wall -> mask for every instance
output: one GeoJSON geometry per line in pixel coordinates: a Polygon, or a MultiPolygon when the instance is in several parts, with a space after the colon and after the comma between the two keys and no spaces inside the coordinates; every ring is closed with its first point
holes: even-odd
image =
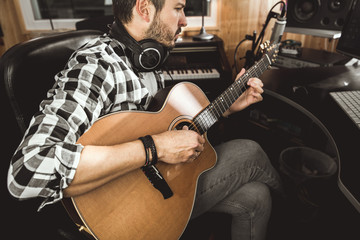
{"type": "Polygon", "coordinates": [[[0,22],[4,35],[3,40],[4,44],[3,48],[5,50],[17,43],[24,41],[28,39],[27,34],[23,26],[24,26],[21,14],[19,11],[18,4],[17,0],[0,0],[0,22]]]}
{"type": "MultiPolygon", "coordinates": [[[[249,0],[245,1],[231,0],[219,0],[223,3],[221,4],[220,29],[219,36],[225,41],[225,50],[231,66],[233,66],[233,58],[236,46],[247,34],[251,36],[255,30],[258,36],[259,35],[265,22],[268,13],[271,8],[278,0],[249,0]]],[[[247,50],[251,49],[251,41],[246,41],[240,46],[237,56],[241,57],[244,56],[247,50]]],[[[270,38],[273,21],[271,21],[267,28],[264,39],[266,40],[270,38]]],[[[277,11],[280,8],[276,8],[277,11]]]]}
{"type": "MultiPolygon", "coordinates": [[[[279,1],[277,0],[217,0],[221,2],[220,20],[220,30],[217,34],[224,40],[225,46],[225,50],[232,67],[234,61],[233,58],[236,46],[243,38],[244,40],[246,34],[252,35],[254,29],[259,35],[260,33],[268,13],[273,6],[279,1]]],[[[284,33],[282,40],[291,39],[301,41],[303,47],[319,49],[334,52],[336,47],[337,40],[330,39],[299,34],[284,33]]],[[[241,48],[238,54],[239,57],[244,56],[246,51],[251,48],[251,41],[246,41],[241,46],[241,48]]],[[[270,39],[271,33],[275,20],[272,19],[266,29],[264,40],[270,39]]],[[[273,11],[280,12],[280,8],[276,7],[273,11]]]]}
{"type": "MultiPolygon", "coordinates": [[[[226,54],[227,54],[230,64],[233,65],[233,56],[236,45],[244,38],[246,34],[252,34],[254,30],[259,34],[265,21],[268,12],[271,8],[279,0],[217,0],[219,7],[219,28],[214,30],[207,31],[218,35],[224,40],[226,54]]],[[[21,11],[16,0],[0,0],[0,21],[4,34],[4,48],[7,49],[15,44],[42,34],[38,32],[28,32],[24,27],[21,11]]],[[[289,34],[284,33],[283,39],[292,39],[301,41],[304,47],[309,47],[331,51],[335,51],[336,41],[323,38],[297,34],[289,34]]],[[[241,47],[238,56],[243,56],[250,46],[250,42],[245,42],[241,47]]],[[[271,20],[267,28],[265,36],[265,40],[270,38],[274,20],[271,20]]],[[[190,31],[186,34],[190,35],[198,33],[198,31],[190,31]]],[[[279,11],[279,7],[274,10],[279,11]]]]}

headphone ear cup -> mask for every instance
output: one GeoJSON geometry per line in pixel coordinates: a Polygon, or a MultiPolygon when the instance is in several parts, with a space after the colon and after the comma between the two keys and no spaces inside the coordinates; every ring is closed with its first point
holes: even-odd
{"type": "Polygon", "coordinates": [[[139,42],[140,45],[142,49],[143,50],[139,53],[133,53],[133,58],[134,64],[137,69],[141,71],[150,71],[154,70],[158,67],[164,62],[168,55],[168,51],[159,43],[151,39],[146,39],[139,42]]]}
{"type": "Polygon", "coordinates": [[[162,65],[168,57],[169,53],[168,48],[162,45],[158,42],[152,39],[145,39],[138,42],[128,33],[122,24],[115,20],[111,27],[110,31],[110,35],[119,41],[124,43],[129,51],[130,59],[134,66],[137,70],[143,72],[152,71],[156,69],[162,65]]]}

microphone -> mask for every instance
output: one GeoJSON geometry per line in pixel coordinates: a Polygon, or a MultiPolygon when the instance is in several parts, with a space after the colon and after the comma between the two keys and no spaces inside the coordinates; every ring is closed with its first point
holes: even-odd
{"type": "Polygon", "coordinates": [[[276,19],[276,21],[272,30],[272,34],[270,40],[270,42],[275,44],[280,42],[286,25],[286,17],[282,17],[281,15],[278,15],[276,19]]]}

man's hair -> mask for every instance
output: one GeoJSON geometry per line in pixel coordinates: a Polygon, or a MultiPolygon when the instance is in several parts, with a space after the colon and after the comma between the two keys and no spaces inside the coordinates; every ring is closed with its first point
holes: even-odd
{"type": "MultiPolygon", "coordinates": [[[[113,9],[114,17],[122,23],[125,24],[131,21],[132,17],[132,11],[136,3],[136,0],[113,0],[113,9]]],[[[160,12],[164,5],[166,0],[150,0],[153,4],[155,6],[156,12],[160,12]]]]}

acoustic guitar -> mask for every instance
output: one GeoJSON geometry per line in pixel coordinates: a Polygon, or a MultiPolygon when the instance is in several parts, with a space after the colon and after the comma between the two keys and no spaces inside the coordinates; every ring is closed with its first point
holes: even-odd
{"type": "Polygon", "coordinates": [[[85,194],[76,197],[63,199],[63,204],[69,214],[80,230],[93,239],[107,240],[112,239],[136,239],[157,240],[161,239],[170,240],[180,238],[191,216],[198,179],[202,173],[212,168],[216,162],[216,154],[206,137],[206,132],[247,88],[247,81],[253,77],[258,77],[275,61],[278,45],[266,45],[263,57],[257,62],[243,75],[228,87],[223,93],[210,103],[204,93],[195,84],[183,82],[176,85],[168,91],[160,91],[154,98],[152,105],[158,111],[135,111],[112,113],[96,121],[90,129],[79,138],[78,142],[85,146],[90,144],[95,145],[113,145],[135,140],[142,136],[156,134],[166,131],[181,129],[183,125],[188,125],[192,129],[205,136],[206,142],[204,146],[204,150],[194,162],[173,165],[160,162],[153,166],[135,170],[85,194]]]}

